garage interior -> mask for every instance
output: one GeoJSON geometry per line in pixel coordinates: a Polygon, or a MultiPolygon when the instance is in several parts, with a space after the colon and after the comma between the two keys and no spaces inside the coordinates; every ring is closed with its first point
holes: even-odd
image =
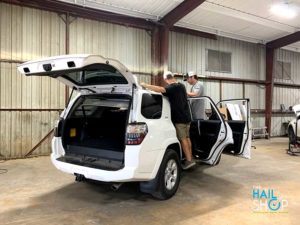
{"type": "Polygon", "coordinates": [[[300,2],[281,0],[255,0],[251,1],[231,0],[166,0],[162,2],[157,0],[133,0],[129,1],[107,0],[66,0],[62,1],[46,0],[0,0],[0,176],[0,224],[164,224],[298,224],[300,204],[299,180],[300,156],[286,154],[289,144],[287,125],[295,116],[291,107],[298,104],[300,97],[300,36],[299,25],[300,2]],[[205,94],[217,102],[224,99],[249,98],[251,106],[251,118],[253,137],[252,160],[223,155],[219,165],[213,167],[201,164],[194,169],[183,173],[179,189],[174,197],[166,201],[159,201],[139,191],[137,183],[124,184],[117,192],[111,190],[110,185],[97,182],[75,183],[74,177],[56,170],[50,162],[51,144],[55,122],[69,100],[71,89],[49,77],[24,77],[16,71],[20,63],[39,58],[59,55],[80,53],[95,54],[119,60],[135,74],[140,82],[164,85],[162,77],[163,71],[171,70],[180,82],[187,71],[195,71],[203,83],[205,94]],[[253,186],[275,190],[275,194],[289,202],[285,212],[253,212],[253,186]],[[279,5],[283,7],[276,13],[272,5],[279,5]]]}

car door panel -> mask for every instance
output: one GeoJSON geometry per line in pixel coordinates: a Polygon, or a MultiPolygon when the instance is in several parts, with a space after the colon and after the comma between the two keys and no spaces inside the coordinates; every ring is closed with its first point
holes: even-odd
{"type": "Polygon", "coordinates": [[[204,158],[208,158],[210,152],[213,146],[216,142],[218,138],[218,133],[220,130],[221,125],[221,121],[212,121],[199,120],[191,122],[191,126],[190,131],[190,135],[193,147],[195,154],[200,154],[201,158],[206,159],[204,158]]]}
{"type": "Polygon", "coordinates": [[[189,99],[189,103],[194,103],[189,105],[191,110],[192,120],[190,131],[190,139],[191,137],[193,155],[198,159],[203,162],[213,165],[218,159],[223,150],[228,144],[232,142],[229,137],[231,137],[231,130],[229,130],[225,124],[224,120],[221,115],[217,108],[212,99],[206,96],[202,96],[204,97],[192,98],[189,99]],[[195,110],[205,111],[205,119],[200,118],[193,118],[194,115],[203,115],[203,113],[195,113],[195,110]],[[205,107],[200,109],[192,108],[196,106],[205,107]],[[201,101],[201,104],[194,104],[197,100],[201,101]]]}
{"type": "Polygon", "coordinates": [[[227,122],[231,129],[233,134],[234,144],[227,147],[224,152],[232,154],[238,156],[242,156],[246,158],[250,158],[251,152],[251,134],[250,111],[250,103],[249,99],[232,99],[220,101],[217,105],[219,107],[226,108],[228,115],[227,122]],[[236,111],[232,112],[231,110],[236,111]],[[236,112],[240,110],[240,112],[236,112]]]}

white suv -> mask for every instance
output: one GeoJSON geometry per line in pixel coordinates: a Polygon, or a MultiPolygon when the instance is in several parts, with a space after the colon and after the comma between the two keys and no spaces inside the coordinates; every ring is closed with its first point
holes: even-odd
{"type": "MultiPolygon", "coordinates": [[[[58,169],[76,176],[77,182],[85,178],[117,184],[125,182],[138,181],[142,192],[150,193],[160,199],[168,199],[176,193],[180,181],[181,163],[184,158],[179,141],[176,137],[176,132],[171,120],[169,100],[161,94],[144,90],[138,85],[137,81],[129,70],[118,61],[94,55],[65,55],[27,62],[18,67],[19,71],[26,75],[50,76],[59,80],[78,92],[61,114],[55,130],[52,146],[51,160],[58,169]]],[[[219,164],[222,151],[234,155],[250,158],[251,139],[249,119],[249,100],[245,99],[237,100],[242,106],[244,114],[241,120],[225,120],[212,100],[208,97],[192,98],[192,101],[204,101],[207,118],[193,118],[190,131],[193,148],[193,154],[196,160],[212,165],[219,164]]],[[[221,102],[219,107],[225,107],[229,102],[221,102]]]]}

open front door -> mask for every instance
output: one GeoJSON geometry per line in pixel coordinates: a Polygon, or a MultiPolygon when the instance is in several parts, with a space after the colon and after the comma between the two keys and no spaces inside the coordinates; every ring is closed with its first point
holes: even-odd
{"type": "Polygon", "coordinates": [[[226,146],[233,143],[231,131],[227,124],[225,122],[221,114],[212,99],[208,97],[204,96],[203,97],[189,98],[189,103],[191,111],[192,117],[190,132],[190,137],[192,144],[192,149],[194,157],[199,160],[208,164],[213,165],[217,163],[220,158],[222,152],[226,146]]]}
{"type": "Polygon", "coordinates": [[[250,103],[249,99],[231,99],[227,100],[220,101],[217,105],[225,120],[230,127],[232,131],[234,141],[233,145],[227,146],[224,152],[238,156],[242,156],[246,158],[251,158],[251,133],[250,110],[250,103]]]}

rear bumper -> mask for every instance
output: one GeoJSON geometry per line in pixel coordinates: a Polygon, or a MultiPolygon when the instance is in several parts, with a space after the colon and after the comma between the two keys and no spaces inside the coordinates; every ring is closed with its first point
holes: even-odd
{"type": "MultiPolygon", "coordinates": [[[[140,166],[144,164],[141,162],[141,158],[148,159],[142,156],[141,150],[141,146],[131,146],[129,150],[125,148],[125,164],[123,168],[119,170],[113,171],[106,170],[88,167],[74,164],[57,160],[59,158],[65,154],[65,152],[61,142],[61,138],[54,137],[52,141],[52,149],[51,160],[55,167],[60,170],[67,173],[72,174],[80,174],[86,177],[84,178],[95,180],[107,182],[120,182],[141,181],[145,181],[153,179],[157,173],[153,173],[154,165],[150,166],[149,171],[140,166]]],[[[154,160],[153,164],[158,163],[157,160],[154,160]]]]}
{"type": "Polygon", "coordinates": [[[85,178],[90,179],[107,182],[123,182],[134,181],[143,180],[147,179],[147,177],[143,177],[136,173],[136,168],[134,167],[124,167],[123,169],[116,171],[107,171],[93,168],[76,165],[56,160],[57,156],[55,156],[53,152],[51,155],[51,160],[55,167],[60,170],[67,173],[74,174],[80,174],[84,176],[85,178]]]}

